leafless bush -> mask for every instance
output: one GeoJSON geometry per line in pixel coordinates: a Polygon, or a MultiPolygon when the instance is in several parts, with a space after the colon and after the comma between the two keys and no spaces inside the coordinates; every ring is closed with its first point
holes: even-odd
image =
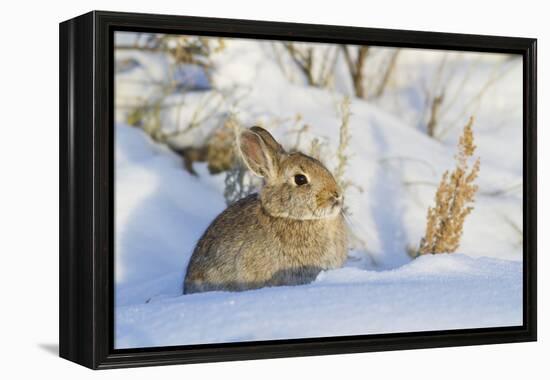
{"type": "Polygon", "coordinates": [[[366,73],[367,65],[369,60],[370,50],[369,46],[359,46],[341,45],[344,57],[352,83],[355,96],[363,99],[380,97],[386,89],[396,66],[397,59],[400,51],[399,49],[392,49],[389,54],[389,58],[386,62],[377,64],[375,76],[378,80],[373,80],[367,83],[366,73]]]}
{"type": "Polygon", "coordinates": [[[197,36],[165,35],[161,34],[144,34],[138,36],[134,44],[126,45],[116,45],[114,50],[133,50],[165,53],[173,58],[175,63],[180,64],[194,64],[206,68],[212,68],[212,63],[211,58],[212,54],[222,51],[225,47],[225,42],[223,38],[217,38],[197,36]]]}
{"type": "Polygon", "coordinates": [[[225,170],[227,166],[222,162],[221,155],[226,154],[228,148],[222,147],[216,150],[211,148],[212,144],[220,145],[220,135],[223,131],[223,125],[211,135],[203,146],[180,146],[177,142],[178,138],[195,129],[203,126],[208,121],[218,115],[223,102],[223,98],[218,91],[214,90],[204,96],[194,109],[190,120],[186,123],[180,123],[180,111],[182,106],[187,106],[184,99],[176,102],[168,100],[174,93],[188,90],[187,86],[180,86],[176,76],[177,66],[194,65],[201,67],[211,82],[210,75],[213,68],[212,56],[225,48],[225,41],[220,38],[155,34],[138,34],[134,43],[126,45],[117,44],[114,50],[119,51],[128,50],[158,53],[170,58],[168,68],[168,76],[159,81],[151,81],[151,85],[154,90],[148,97],[136,105],[132,105],[126,115],[126,124],[140,128],[155,141],[163,144],[182,157],[185,169],[192,174],[197,174],[193,167],[194,162],[208,162],[210,171],[214,173],[225,170]],[[169,126],[163,125],[167,117],[163,117],[172,113],[176,116],[174,124],[169,126]]]}
{"type": "Polygon", "coordinates": [[[202,126],[209,120],[218,115],[222,102],[212,103],[215,92],[205,97],[204,101],[199,102],[192,114],[191,120],[183,125],[179,121],[179,111],[175,128],[171,130],[166,130],[163,125],[162,113],[169,109],[183,106],[183,104],[168,104],[163,96],[136,106],[131,109],[126,118],[126,123],[131,126],[140,128],[156,142],[163,144],[175,153],[181,156],[184,162],[184,168],[193,175],[198,175],[192,166],[196,162],[208,162],[208,170],[214,174],[225,170],[230,166],[226,163],[231,160],[229,156],[231,151],[227,146],[227,141],[231,140],[224,124],[214,130],[207,138],[204,144],[200,146],[181,146],[177,140],[194,129],[202,126]]]}
{"type": "Polygon", "coordinates": [[[514,66],[508,63],[515,57],[509,56],[494,64],[486,80],[480,83],[477,91],[472,95],[466,95],[466,87],[472,80],[471,76],[475,69],[479,65],[479,61],[473,61],[468,64],[467,69],[460,74],[455,73],[455,68],[449,60],[449,54],[445,54],[441,59],[436,69],[429,85],[425,90],[425,106],[422,118],[425,123],[426,132],[431,138],[442,139],[452,130],[459,126],[460,122],[469,114],[475,114],[479,108],[484,97],[488,90],[500,81],[514,66]],[[451,116],[451,111],[458,108],[460,111],[451,116]],[[469,98],[464,102],[465,96],[469,98]],[[452,86],[453,82],[457,84],[452,86]]]}
{"type": "MultiPolygon", "coordinates": [[[[333,46],[324,47],[324,49],[319,48],[309,45],[303,45],[293,42],[283,42],[282,46],[294,64],[304,76],[308,85],[318,87],[324,88],[329,86],[333,77],[333,73],[338,57],[338,51],[337,47],[333,46]]],[[[285,75],[289,75],[276,43],[273,46],[276,61],[285,75]]]]}

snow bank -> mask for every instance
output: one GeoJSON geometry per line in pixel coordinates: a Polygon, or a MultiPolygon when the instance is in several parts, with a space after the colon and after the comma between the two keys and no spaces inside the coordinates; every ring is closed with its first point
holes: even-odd
{"type": "Polygon", "coordinates": [[[367,271],[354,268],[345,268],[321,273],[316,281],[310,285],[261,289],[238,293],[215,292],[152,300],[146,304],[117,307],[116,320],[117,347],[121,348],[298,338],[472,328],[522,325],[521,263],[487,258],[474,259],[463,255],[455,254],[422,257],[398,269],[381,272],[367,271]]]}
{"type": "Polygon", "coordinates": [[[223,186],[223,178],[204,175],[199,179],[184,171],[180,159],[163,147],[153,142],[141,130],[125,126],[118,126],[116,136],[116,190],[115,203],[116,239],[115,251],[116,305],[142,303],[159,294],[181,294],[183,275],[195,243],[213,218],[225,207],[225,202],[219,191],[223,186]]]}

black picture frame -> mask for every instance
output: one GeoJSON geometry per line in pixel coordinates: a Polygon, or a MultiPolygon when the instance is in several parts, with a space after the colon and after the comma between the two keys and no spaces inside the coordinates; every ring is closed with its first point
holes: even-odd
{"type": "Polygon", "coordinates": [[[60,356],[93,369],[316,355],[468,345],[535,341],[537,334],[537,277],[536,236],[537,232],[536,131],[537,116],[536,111],[537,82],[536,39],[394,30],[194,17],[94,11],[60,23],[60,153],[60,356]],[[523,251],[523,325],[516,327],[490,328],[288,340],[134,349],[114,349],[113,340],[113,252],[114,248],[113,195],[113,34],[115,30],[142,31],[252,38],[391,46],[521,54],[523,58],[523,224],[524,228],[523,251]]]}

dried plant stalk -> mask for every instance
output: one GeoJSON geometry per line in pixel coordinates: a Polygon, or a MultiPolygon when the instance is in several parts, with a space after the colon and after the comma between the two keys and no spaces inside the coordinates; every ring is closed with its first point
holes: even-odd
{"type": "Polygon", "coordinates": [[[348,146],[350,142],[349,120],[351,115],[350,110],[350,101],[349,97],[344,97],[340,106],[342,122],[339,131],[339,144],[336,153],[337,165],[334,171],[334,176],[335,178],[342,188],[345,191],[349,184],[344,178],[346,168],[349,161],[349,157],[347,153],[348,146]]]}
{"type": "Polygon", "coordinates": [[[465,219],[473,209],[474,198],[478,188],[474,183],[478,175],[480,167],[480,161],[478,157],[470,169],[467,161],[473,156],[476,148],[472,130],[473,118],[470,118],[459,140],[456,158],[456,167],[453,172],[446,171],[443,175],[435,196],[435,206],[428,209],[427,218],[426,234],[421,241],[418,252],[419,256],[423,254],[452,253],[458,249],[465,219]]]}
{"type": "Polygon", "coordinates": [[[309,155],[314,158],[318,160],[321,160],[321,151],[323,147],[323,143],[319,140],[320,139],[316,137],[311,140],[311,142],[309,151],[309,155]]]}

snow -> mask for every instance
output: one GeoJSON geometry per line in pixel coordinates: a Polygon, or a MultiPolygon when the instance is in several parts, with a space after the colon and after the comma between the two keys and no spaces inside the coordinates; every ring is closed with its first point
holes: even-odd
{"type": "MultiPolygon", "coordinates": [[[[209,175],[205,164],[195,164],[198,178],[185,171],[180,158],[139,129],[124,124],[130,108],[159,92],[149,83],[159,83],[170,75],[166,56],[126,51],[117,52],[116,60],[124,62],[116,76],[116,147],[115,346],[121,348],[295,338],[521,325],[522,321],[522,245],[517,229],[522,227],[521,65],[511,65],[505,77],[489,89],[476,112],[474,131],[482,166],[475,209],[466,220],[459,253],[427,256],[411,260],[406,249],[417,244],[424,233],[427,208],[432,204],[436,186],[443,172],[453,167],[456,142],[461,128],[452,129],[453,121],[462,111],[467,100],[457,102],[443,123],[450,131],[441,141],[430,138],[418,126],[417,108],[422,106],[421,92],[409,83],[421,83],[438,64],[441,52],[404,49],[399,59],[402,66],[386,96],[370,101],[351,98],[349,162],[345,177],[356,185],[347,189],[346,200],[352,232],[367,245],[355,245],[344,268],[321,273],[311,285],[271,288],[236,293],[222,292],[181,295],[184,273],[195,243],[216,215],[226,207],[223,196],[224,175],[209,175]]],[[[183,145],[201,142],[232,113],[244,125],[264,125],[286,147],[295,144],[297,120],[311,127],[299,145],[306,152],[314,136],[322,140],[326,166],[333,169],[341,118],[338,107],[343,98],[342,91],[349,85],[340,69],[333,89],[322,89],[306,86],[298,76],[289,80],[274,60],[270,42],[236,40],[228,40],[226,49],[215,55],[211,83],[197,67],[187,67],[174,75],[179,86],[193,85],[193,91],[168,93],[162,101],[183,106],[162,108],[161,119],[164,130],[172,131],[190,122],[199,110],[206,116],[200,128],[192,129],[177,141],[183,145]]],[[[503,59],[495,54],[451,53],[453,73],[471,68],[472,83],[488,75],[493,63],[503,59]]],[[[472,97],[479,89],[468,81],[463,93],[472,97]]],[[[134,42],[132,34],[117,32],[117,41],[134,42]]],[[[383,47],[372,54],[383,54],[383,47]]]]}
{"type": "Polygon", "coordinates": [[[182,275],[193,246],[208,224],[226,205],[216,188],[222,187],[223,180],[215,185],[188,174],[182,170],[181,163],[177,157],[149,140],[143,132],[134,128],[118,126],[116,136],[117,143],[116,188],[116,236],[115,275],[117,283],[116,294],[116,305],[145,301],[150,297],[160,294],[181,294],[182,275]]]}
{"type": "Polygon", "coordinates": [[[136,347],[283,339],[421,331],[522,325],[521,263],[487,258],[474,258],[456,254],[420,258],[395,270],[377,272],[348,267],[321,273],[316,281],[310,285],[261,289],[238,293],[216,292],[158,299],[145,304],[117,307],[117,348],[136,347]]]}

